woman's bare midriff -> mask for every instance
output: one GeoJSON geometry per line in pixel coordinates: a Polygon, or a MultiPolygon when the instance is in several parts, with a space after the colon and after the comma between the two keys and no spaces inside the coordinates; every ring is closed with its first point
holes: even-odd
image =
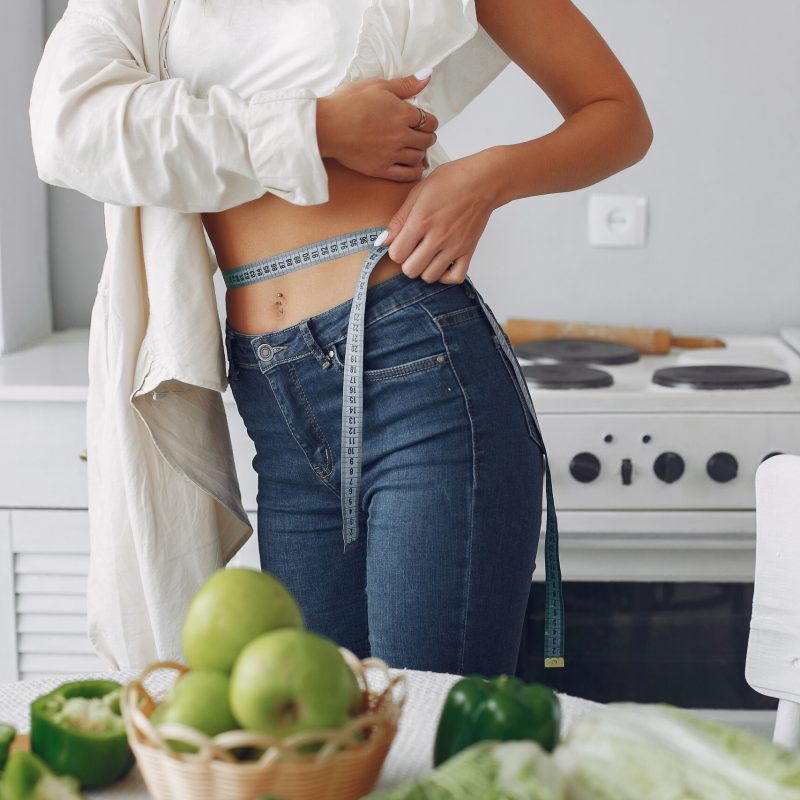
{"type": "MultiPolygon", "coordinates": [[[[329,199],[326,203],[306,206],[290,203],[269,192],[256,200],[219,212],[201,214],[202,220],[220,267],[224,271],[297,247],[354,230],[387,225],[417,181],[401,182],[367,176],[345,167],[333,158],[323,158],[328,176],[329,199]]],[[[329,261],[242,287],[226,290],[226,310],[229,323],[237,331],[251,335],[282,330],[354,297],[357,279],[369,250],[361,250],[329,261]]],[[[372,286],[388,279],[401,271],[401,266],[390,259],[387,252],[372,270],[367,285],[372,286]]]]}

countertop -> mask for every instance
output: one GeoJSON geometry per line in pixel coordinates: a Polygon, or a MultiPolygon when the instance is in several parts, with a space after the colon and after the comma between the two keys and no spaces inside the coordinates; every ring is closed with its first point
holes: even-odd
{"type": "MultiPolygon", "coordinates": [[[[390,669],[391,676],[401,672],[407,676],[406,697],[397,733],[378,780],[375,789],[394,787],[409,779],[423,775],[432,770],[432,751],[437,721],[447,693],[460,676],[444,673],[390,669]]],[[[11,683],[0,684],[0,720],[13,724],[21,734],[29,731],[29,705],[33,699],[67,681],[88,678],[106,678],[124,683],[138,675],[137,671],[125,671],[68,675],[11,683]]],[[[149,796],[138,769],[134,769],[126,779],[102,791],[86,792],[87,797],[120,800],[147,800],[149,796]]],[[[562,715],[562,734],[582,715],[600,707],[597,703],[559,693],[562,715]]],[[[148,687],[159,690],[159,679],[166,685],[175,675],[160,671],[148,678],[148,687]]]]}

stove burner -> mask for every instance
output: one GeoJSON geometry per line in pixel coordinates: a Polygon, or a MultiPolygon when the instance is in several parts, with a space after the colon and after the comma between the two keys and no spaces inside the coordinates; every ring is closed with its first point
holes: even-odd
{"type": "Polygon", "coordinates": [[[546,358],[557,361],[594,363],[611,365],[633,363],[640,359],[636,350],[629,346],[609,341],[574,338],[554,338],[522,342],[514,347],[515,354],[523,358],[534,360],[546,358]]]}
{"type": "Polygon", "coordinates": [[[557,363],[553,364],[542,364],[520,365],[523,374],[530,383],[536,388],[555,389],[580,389],[597,388],[610,386],[614,383],[612,375],[604,371],[578,363],[557,363]]]}
{"type": "Polygon", "coordinates": [[[652,375],[652,382],[662,386],[698,389],[749,389],[768,388],[790,384],[791,380],[789,374],[781,370],[760,367],[733,365],[693,365],[689,366],[662,368],[657,370],[652,375]]]}

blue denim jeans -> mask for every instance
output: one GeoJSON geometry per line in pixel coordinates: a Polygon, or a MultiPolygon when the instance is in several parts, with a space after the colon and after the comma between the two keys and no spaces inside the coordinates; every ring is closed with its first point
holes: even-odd
{"type": "Polygon", "coordinates": [[[365,310],[362,480],[358,544],[343,554],[340,494],[341,418],[345,352],[350,300],[285,329],[254,336],[238,332],[225,320],[230,390],[257,453],[252,464],[258,475],[257,530],[261,567],[285,583],[300,605],[308,628],[330,638],[362,658],[372,655],[384,659],[390,666],[462,674],[514,674],[541,526],[544,460],[534,422],[508,361],[470,285],[430,283],[401,273],[367,289],[365,310]]]}

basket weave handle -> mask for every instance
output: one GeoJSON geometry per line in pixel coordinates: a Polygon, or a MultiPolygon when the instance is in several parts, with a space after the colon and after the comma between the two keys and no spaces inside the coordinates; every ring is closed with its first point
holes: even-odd
{"type": "Polygon", "coordinates": [[[158,748],[178,761],[203,761],[220,760],[232,763],[239,761],[231,751],[238,748],[255,748],[264,750],[257,763],[261,767],[279,759],[290,760],[319,761],[330,758],[342,749],[353,750],[364,745],[357,735],[374,736],[395,728],[406,699],[407,681],[405,674],[390,675],[387,663],[374,657],[359,660],[349,649],[339,647],[341,654],[354,673],[364,694],[367,709],[341,727],[305,731],[280,739],[257,731],[231,730],[210,738],[200,731],[178,723],[165,723],[156,728],[149,719],[159,704],[145,686],[146,677],[157,671],[167,669],[177,671],[180,676],[190,671],[187,666],[175,661],[156,662],[145,668],[140,675],[125,686],[122,694],[121,711],[129,731],[138,741],[158,748]],[[371,669],[379,671],[386,680],[386,686],[379,692],[371,689],[366,673],[371,669]],[[185,742],[197,748],[197,753],[181,753],[172,749],[166,740],[185,742]],[[300,752],[300,748],[321,741],[322,747],[311,756],[300,752]]]}

